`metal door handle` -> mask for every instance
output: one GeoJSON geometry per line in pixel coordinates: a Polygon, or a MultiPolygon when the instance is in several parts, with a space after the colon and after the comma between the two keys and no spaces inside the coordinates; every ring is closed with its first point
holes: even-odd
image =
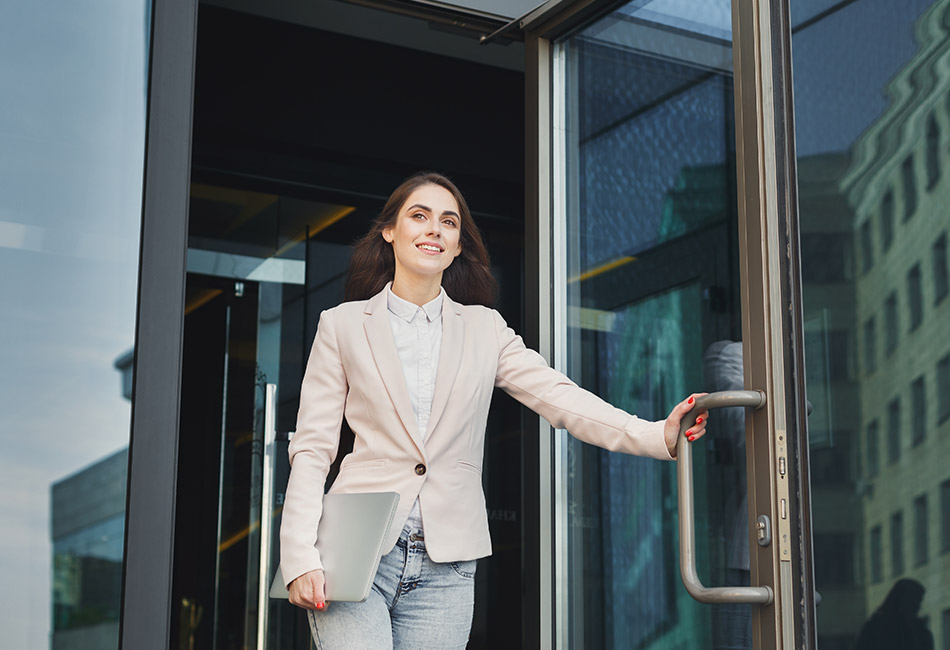
{"type": "Polygon", "coordinates": [[[715,604],[754,604],[767,605],[773,602],[773,590],[767,586],[705,587],[697,575],[696,564],[692,455],[691,444],[686,440],[685,431],[696,421],[692,414],[700,411],[728,407],[748,407],[756,410],[766,404],[765,392],[754,390],[736,390],[711,393],[697,398],[693,410],[684,417],[677,443],[677,475],[679,522],[680,566],[683,583],[689,594],[699,602],[715,604]]]}
{"type": "Polygon", "coordinates": [[[272,508],[274,499],[273,488],[275,468],[277,434],[276,429],[277,385],[269,383],[265,385],[265,395],[263,431],[263,462],[260,519],[260,546],[257,645],[257,649],[263,649],[265,645],[269,601],[271,544],[273,524],[272,508]]]}

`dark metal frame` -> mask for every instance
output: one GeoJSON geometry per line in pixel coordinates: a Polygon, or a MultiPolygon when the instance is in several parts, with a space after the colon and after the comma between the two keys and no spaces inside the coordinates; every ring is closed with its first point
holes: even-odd
{"type": "MultiPolygon", "coordinates": [[[[763,549],[752,540],[752,584],[774,584],[777,603],[756,609],[756,648],[815,648],[814,585],[811,554],[810,511],[805,421],[803,340],[798,242],[797,182],[794,140],[789,11],[787,0],[733,0],[733,31],[741,269],[743,292],[743,341],[745,358],[761,360],[746,372],[746,387],[766,389],[771,397],[769,406],[756,414],[747,435],[750,471],[750,522],[763,513],[778,523],[781,497],[787,495],[789,538],[781,548],[792,556],[786,561],[779,560],[779,544],[763,549]],[[779,457],[787,457],[788,477],[779,477],[779,457]]],[[[543,353],[551,353],[551,273],[547,221],[550,217],[552,165],[550,148],[551,90],[551,41],[565,38],[621,3],[617,0],[555,0],[520,21],[525,32],[527,101],[526,240],[528,247],[526,261],[526,338],[543,353]]],[[[539,614],[525,622],[538,625],[542,645],[556,635],[558,607],[544,591],[557,583],[545,571],[555,571],[551,557],[541,552],[537,568],[540,576],[529,576],[528,585],[541,590],[527,594],[527,600],[540,608],[539,614]]],[[[544,494],[555,484],[544,468],[554,466],[542,441],[536,457],[525,459],[541,466],[525,473],[525,479],[537,478],[540,494],[534,496],[541,509],[539,549],[553,540],[551,497],[544,494]]]]}
{"type": "Polygon", "coordinates": [[[198,0],[155,0],[153,5],[143,197],[143,214],[140,238],[138,306],[137,313],[125,539],[120,642],[121,648],[167,650],[171,645],[171,589],[174,534],[187,235],[191,157],[191,131],[198,0]]]}
{"type": "Polygon", "coordinates": [[[757,648],[816,648],[814,621],[814,581],[812,567],[805,408],[803,336],[798,241],[798,211],[791,66],[791,31],[787,0],[733,0],[733,30],[741,268],[745,295],[743,302],[743,343],[745,358],[759,358],[760,362],[746,365],[746,387],[765,389],[770,396],[770,406],[753,414],[746,438],[750,465],[749,522],[766,513],[773,523],[774,541],[770,547],[760,548],[749,533],[752,584],[773,584],[776,604],[754,610],[754,634],[757,648]],[[788,511],[788,520],[782,520],[781,511],[788,511]]]}

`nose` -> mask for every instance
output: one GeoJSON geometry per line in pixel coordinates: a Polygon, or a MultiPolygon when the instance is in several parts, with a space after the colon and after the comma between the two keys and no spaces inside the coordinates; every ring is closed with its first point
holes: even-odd
{"type": "Polygon", "coordinates": [[[434,237],[439,237],[441,230],[441,225],[438,218],[429,220],[429,225],[430,225],[428,234],[434,237]]]}

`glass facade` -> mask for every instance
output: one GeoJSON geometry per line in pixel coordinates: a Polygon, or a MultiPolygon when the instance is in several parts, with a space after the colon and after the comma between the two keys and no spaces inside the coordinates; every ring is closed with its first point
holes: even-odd
{"type": "Polygon", "coordinates": [[[10,650],[116,648],[118,641],[128,441],[144,154],[150,2],[58,2],[17,0],[0,5],[0,191],[0,444],[0,575],[0,623],[4,647],[10,650]]]}
{"type": "Polygon", "coordinates": [[[818,407],[809,417],[812,501],[815,536],[815,566],[846,565],[851,568],[846,581],[816,570],[816,586],[823,599],[817,610],[819,646],[824,649],[879,647],[866,644],[872,635],[891,647],[947,647],[950,636],[943,613],[950,605],[950,576],[940,543],[935,504],[941,503],[941,484],[950,474],[950,432],[939,414],[940,361],[950,350],[946,329],[950,303],[943,299],[946,283],[946,236],[950,223],[946,207],[950,189],[946,174],[950,125],[950,36],[950,4],[944,0],[860,0],[848,3],[792,2],[793,60],[799,186],[807,397],[818,407]],[[825,241],[842,241],[857,251],[832,258],[818,253],[825,241]],[[891,606],[898,603],[912,613],[904,624],[891,619],[891,606]],[[835,356],[842,357],[842,373],[828,375],[824,372],[835,356]],[[837,344],[818,348],[836,332],[837,344]],[[820,270],[842,267],[843,273],[828,274],[820,270]],[[937,645],[918,645],[932,635],[937,645]],[[821,538],[839,540],[836,544],[818,544],[821,538]]]}

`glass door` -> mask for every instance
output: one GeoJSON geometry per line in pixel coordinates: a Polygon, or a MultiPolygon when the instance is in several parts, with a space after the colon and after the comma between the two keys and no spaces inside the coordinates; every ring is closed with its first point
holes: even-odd
{"type": "Polygon", "coordinates": [[[252,190],[220,181],[192,183],[189,236],[175,550],[173,634],[177,648],[308,648],[311,639],[304,614],[286,600],[270,599],[267,593],[277,566],[280,507],[289,470],[286,445],[295,423],[300,380],[319,312],[341,300],[343,278],[349,260],[350,246],[322,240],[320,231],[352,212],[353,207],[252,190]]]}
{"type": "MultiPolygon", "coordinates": [[[[728,6],[700,2],[688,13],[633,2],[588,26],[554,46],[563,130],[564,290],[556,304],[566,325],[560,345],[567,373],[620,408],[648,419],[663,419],[672,405],[692,392],[743,389],[738,250],[731,18],[728,6]]],[[[751,605],[712,606],[695,603],[680,583],[677,557],[676,464],[609,453],[562,435],[566,505],[564,566],[569,588],[568,640],[570,647],[639,648],[751,648],[751,605]]],[[[700,574],[708,585],[749,585],[744,412],[711,416],[708,439],[696,446],[693,459],[700,574]]]]}
{"type": "Polygon", "coordinates": [[[788,335],[788,285],[782,283],[784,244],[780,153],[782,108],[773,104],[782,85],[762,80],[774,72],[765,34],[781,34],[780,9],[773,25],[768,3],[633,1],[625,3],[578,3],[569,11],[536,18],[527,39],[538,66],[539,211],[541,288],[547,272],[553,290],[539,317],[552,323],[546,353],[575,381],[629,412],[656,421],[691,392],[762,390],[761,409],[727,408],[711,413],[707,438],[691,447],[694,520],[679,520],[677,464],[609,453],[580,443],[562,431],[555,432],[551,453],[551,645],[567,648],[796,648],[807,603],[799,595],[809,569],[794,541],[801,529],[796,455],[795,395],[792,389],[794,338],[788,335]],[[754,586],[755,590],[721,590],[712,597],[683,588],[691,569],[683,560],[693,560],[702,585],[725,588],[754,586]],[[680,554],[681,534],[690,524],[695,532],[695,552],[680,554]]]}

